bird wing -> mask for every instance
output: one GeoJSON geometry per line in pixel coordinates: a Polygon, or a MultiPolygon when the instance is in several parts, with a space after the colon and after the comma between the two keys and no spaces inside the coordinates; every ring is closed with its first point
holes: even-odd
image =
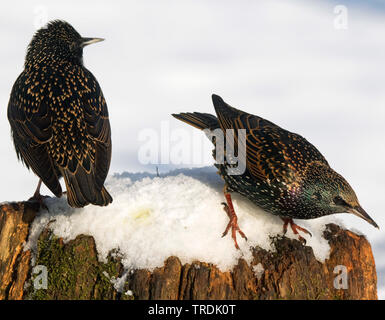
{"type": "Polygon", "coordinates": [[[94,163],[95,169],[95,178],[98,189],[102,187],[107,176],[110,165],[112,145],[111,142],[111,130],[108,111],[106,102],[101,89],[96,79],[91,72],[86,69],[85,72],[91,90],[84,95],[81,100],[83,104],[85,120],[87,128],[87,132],[95,143],[95,159],[94,163]]]}
{"type": "Polygon", "coordinates": [[[17,79],[12,89],[11,95],[8,107],[8,118],[11,123],[12,129],[22,138],[38,144],[42,144],[48,142],[52,135],[52,130],[51,126],[52,122],[52,117],[50,113],[49,107],[44,98],[44,96],[37,87],[38,84],[33,84],[30,78],[23,71],[17,79]]]}
{"type": "Polygon", "coordinates": [[[271,122],[260,117],[252,115],[234,108],[225,103],[219,96],[213,96],[213,100],[215,108],[222,130],[230,129],[234,129],[235,143],[237,145],[242,146],[242,141],[238,138],[237,129],[246,129],[246,167],[251,175],[255,178],[260,180],[267,181],[279,180],[288,183],[295,181],[305,172],[308,165],[316,161],[328,165],[327,161],[317,149],[303,137],[299,135],[283,129],[271,122]]]}
{"type": "Polygon", "coordinates": [[[92,73],[82,66],[67,65],[65,73],[71,80],[66,82],[65,91],[68,97],[58,103],[54,108],[56,115],[54,128],[55,132],[50,143],[53,157],[58,164],[67,186],[68,199],[71,206],[80,207],[90,203],[105,205],[112,201],[104,190],[103,185],[108,173],[111,159],[111,132],[107,107],[101,88],[92,73]]]}
{"type": "Polygon", "coordinates": [[[8,106],[8,118],[11,126],[16,152],[19,159],[20,159],[40,177],[47,186],[56,196],[60,196],[62,192],[58,177],[58,173],[48,152],[47,145],[52,136],[52,118],[49,107],[43,93],[36,82],[32,81],[30,77],[27,76],[25,72],[22,72],[13,86],[8,106]]]}

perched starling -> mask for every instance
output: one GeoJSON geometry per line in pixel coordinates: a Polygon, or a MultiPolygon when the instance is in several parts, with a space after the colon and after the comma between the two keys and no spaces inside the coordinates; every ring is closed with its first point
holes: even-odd
{"type": "Polygon", "coordinates": [[[224,208],[230,219],[223,236],[228,232],[231,226],[235,246],[239,248],[236,239],[236,230],[240,233],[242,237],[247,238],[239,228],[229,192],[236,192],[244,196],[266,211],[281,217],[284,222],[284,233],[289,225],[302,242],[306,240],[298,234],[298,230],[310,234],[307,230],[296,225],[292,219],[311,219],[332,214],[348,212],[357,215],[378,228],[377,225],[361,207],[354,191],[345,179],[331,168],[326,160],[318,150],[302,136],[283,129],[269,121],[234,108],[225,103],[219,96],[213,94],[212,98],[217,117],[210,114],[200,113],[187,113],[173,114],[174,117],[202,130],[207,129],[211,131],[219,128],[225,133],[229,128],[234,131],[234,145],[238,145],[239,138],[237,134],[239,129],[244,129],[246,134],[245,158],[246,162],[245,169],[242,174],[229,174],[230,161],[225,158],[223,163],[217,164],[218,172],[225,182],[224,193],[227,203],[224,208]]]}
{"type": "Polygon", "coordinates": [[[40,187],[42,181],[58,198],[63,194],[59,179],[64,176],[69,206],[82,207],[88,204],[104,206],[112,202],[112,198],[103,185],[109,169],[111,157],[111,133],[106,102],[99,84],[91,72],[84,67],[82,55],[84,46],[104,40],[100,38],[84,38],[67,22],[55,20],[36,32],[28,48],[23,72],[19,76],[13,86],[8,107],[8,117],[11,127],[14,144],[18,158],[40,178],[39,184],[33,198],[43,205],[40,187]]]}

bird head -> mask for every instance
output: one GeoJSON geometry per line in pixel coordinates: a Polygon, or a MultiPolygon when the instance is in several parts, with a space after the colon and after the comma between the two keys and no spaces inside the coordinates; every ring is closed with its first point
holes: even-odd
{"type": "Polygon", "coordinates": [[[341,213],[351,213],[365,220],[376,228],[379,228],[375,221],[371,218],[361,206],[353,189],[347,181],[339,174],[327,165],[316,164],[307,172],[306,195],[319,209],[328,214],[341,213]]]}
{"type": "Polygon", "coordinates": [[[105,40],[101,38],[84,38],[67,22],[59,20],[55,20],[50,22],[44,27],[37,31],[29,45],[26,60],[26,65],[35,63],[41,61],[41,59],[66,60],[82,63],[83,48],[90,44],[105,40]]]}

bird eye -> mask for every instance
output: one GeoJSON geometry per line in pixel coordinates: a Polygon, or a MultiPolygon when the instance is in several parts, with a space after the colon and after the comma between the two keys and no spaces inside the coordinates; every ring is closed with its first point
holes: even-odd
{"type": "Polygon", "coordinates": [[[345,207],[349,207],[348,203],[339,196],[336,196],[333,200],[336,205],[345,206],[345,207]]]}

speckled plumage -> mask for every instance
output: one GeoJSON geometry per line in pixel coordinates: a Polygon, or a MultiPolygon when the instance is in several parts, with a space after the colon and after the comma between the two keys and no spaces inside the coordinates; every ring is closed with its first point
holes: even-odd
{"type": "Polygon", "coordinates": [[[28,48],[24,69],[13,86],[8,107],[8,118],[11,126],[13,140],[18,157],[35,173],[56,196],[60,197],[62,193],[59,178],[63,176],[66,184],[69,204],[74,207],[82,207],[88,204],[107,205],[113,200],[103,185],[109,169],[111,157],[111,133],[106,102],[95,76],[83,66],[83,46],[102,39],[83,38],[71,25],[63,21],[54,21],[36,32],[28,48]]]}
{"type": "Polygon", "coordinates": [[[212,130],[220,128],[224,132],[228,129],[234,129],[236,146],[238,142],[237,129],[246,129],[246,171],[240,175],[228,175],[229,164],[225,160],[224,164],[216,164],[219,173],[225,182],[225,189],[230,192],[236,192],[244,196],[268,212],[286,218],[311,219],[335,213],[350,212],[358,215],[377,227],[375,223],[360,206],[356,195],[351,187],[345,179],[331,168],[326,160],[318,150],[302,136],[288,131],[260,117],[243,112],[228,105],[218,95],[213,95],[213,101],[217,117],[209,114],[199,113],[189,113],[173,114],[174,117],[198,128],[212,130]]]}

